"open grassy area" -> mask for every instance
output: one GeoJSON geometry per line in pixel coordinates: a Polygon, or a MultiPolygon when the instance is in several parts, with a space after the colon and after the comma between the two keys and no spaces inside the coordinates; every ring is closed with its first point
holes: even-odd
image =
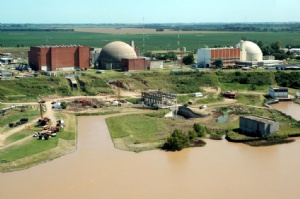
{"type": "Polygon", "coordinates": [[[17,141],[23,139],[23,142],[18,143],[5,148],[0,150],[0,171],[2,172],[27,168],[33,165],[59,157],[63,155],[71,152],[75,150],[76,146],[77,128],[77,121],[75,115],[65,114],[61,114],[57,117],[63,118],[66,124],[64,128],[54,137],[48,140],[37,140],[37,138],[31,138],[34,131],[39,129],[34,129],[30,130],[22,131],[8,137],[6,142],[12,142],[17,141]],[[24,139],[29,137],[30,139],[24,139]]]}
{"type": "Polygon", "coordinates": [[[114,117],[106,119],[112,138],[122,138],[129,137],[135,141],[133,142],[140,143],[147,143],[156,142],[167,137],[170,133],[168,126],[174,122],[174,121],[167,119],[152,117],[142,114],[136,114],[138,115],[122,116],[114,117]]]}
{"type": "Polygon", "coordinates": [[[41,76],[39,77],[30,78],[19,80],[13,80],[1,81],[0,88],[0,101],[5,102],[36,101],[40,97],[45,97],[49,95],[57,95],[66,96],[71,95],[71,90],[68,81],[63,77],[53,77],[41,76]]]}
{"type": "MultiPolygon", "coordinates": [[[[300,134],[300,129],[296,121],[292,118],[274,109],[260,108],[244,105],[224,105],[220,107],[211,108],[211,114],[203,118],[188,120],[180,119],[174,120],[159,118],[149,117],[149,115],[144,114],[120,116],[116,117],[108,118],[107,121],[108,126],[116,147],[125,150],[140,151],[145,150],[154,149],[160,146],[159,144],[149,147],[149,143],[163,143],[168,135],[176,128],[182,129],[185,132],[193,129],[193,124],[198,123],[210,129],[212,135],[219,135],[220,132],[228,131],[229,138],[236,141],[242,141],[259,140],[262,138],[258,137],[248,136],[237,132],[239,125],[239,115],[255,115],[277,120],[280,125],[280,129],[279,136],[295,136],[300,134]],[[229,116],[229,121],[220,123],[216,120],[219,116],[228,112],[229,116]]],[[[260,95],[254,95],[254,101],[260,102],[260,95]]],[[[247,94],[243,97],[247,98],[247,94]]]]}
{"type": "MultiPolygon", "coordinates": [[[[30,123],[31,122],[33,118],[34,119],[40,116],[39,108],[36,104],[36,106],[30,105],[32,106],[24,106],[28,108],[25,108],[17,107],[7,111],[4,115],[0,115],[0,133],[2,133],[6,131],[10,128],[8,124],[11,123],[15,123],[21,119],[24,118],[28,118],[30,123]]],[[[27,124],[23,124],[24,127],[27,124]]]]}
{"type": "Polygon", "coordinates": [[[251,94],[238,93],[237,99],[236,97],[238,103],[247,105],[258,106],[262,106],[264,102],[265,97],[261,94],[253,94],[249,93],[251,94]]]}

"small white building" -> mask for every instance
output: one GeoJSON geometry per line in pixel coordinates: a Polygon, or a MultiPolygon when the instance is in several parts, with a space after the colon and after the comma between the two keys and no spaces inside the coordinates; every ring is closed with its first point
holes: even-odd
{"type": "Polygon", "coordinates": [[[9,64],[14,63],[14,59],[12,58],[6,57],[2,57],[4,58],[0,58],[0,62],[5,65],[9,64]]]}
{"type": "Polygon", "coordinates": [[[194,95],[192,96],[197,97],[202,97],[204,95],[200,92],[197,92],[192,94],[194,95]]]}
{"type": "Polygon", "coordinates": [[[163,69],[163,60],[150,60],[150,70],[153,69],[163,69]]]}

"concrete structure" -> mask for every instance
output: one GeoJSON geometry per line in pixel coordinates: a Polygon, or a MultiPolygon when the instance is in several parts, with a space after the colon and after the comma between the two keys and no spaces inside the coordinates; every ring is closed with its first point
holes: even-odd
{"type": "Polygon", "coordinates": [[[218,59],[222,59],[223,63],[224,66],[233,65],[235,64],[235,62],[240,60],[240,50],[239,48],[235,48],[231,47],[229,48],[202,48],[198,49],[197,54],[197,63],[198,67],[205,68],[209,68],[213,65],[214,61],[218,59]]]}
{"type": "Polygon", "coordinates": [[[178,110],[177,114],[184,117],[185,118],[189,119],[192,118],[199,118],[206,117],[200,114],[198,114],[194,112],[190,109],[186,107],[182,106],[181,105],[178,109],[178,110]]]}
{"type": "Polygon", "coordinates": [[[91,48],[90,55],[90,59],[92,64],[94,64],[94,68],[98,68],[98,66],[101,50],[102,52],[102,48],[93,48],[92,50],[91,48]]]}
{"type": "Polygon", "coordinates": [[[147,105],[161,108],[165,108],[172,107],[176,106],[177,102],[177,97],[176,95],[172,93],[168,93],[160,91],[151,91],[149,92],[142,92],[142,99],[143,103],[147,105]]]}
{"type": "Polygon", "coordinates": [[[163,69],[163,60],[151,60],[150,63],[150,70],[153,69],[163,69]]]}
{"type": "Polygon", "coordinates": [[[89,47],[76,45],[66,45],[68,46],[63,45],[57,46],[38,46],[30,47],[30,51],[28,53],[29,64],[32,69],[38,71],[50,71],[63,70],[78,69],[76,68],[84,69],[89,68],[90,64],[90,52],[89,47]]]}
{"type": "Polygon", "coordinates": [[[260,117],[254,116],[240,116],[239,123],[239,128],[245,132],[252,134],[256,136],[266,136],[272,133],[280,131],[279,130],[279,122],[274,121],[267,118],[260,117]]]}
{"type": "Polygon", "coordinates": [[[288,88],[283,87],[279,87],[275,88],[276,87],[270,87],[269,90],[269,97],[270,95],[273,99],[284,98],[288,98],[288,88]]]}
{"type": "Polygon", "coordinates": [[[134,48],[127,44],[123,42],[119,41],[115,41],[110,43],[105,46],[104,47],[100,53],[98,63],[96,63],[98,69],[120,69],[121,67],[121,60],[124,59],[136,59],[137,55],[134,48]]]}
{"type": "Polygon", "coordinates": [[[264,57],[263,55],[263,60],[275,60],[275,56],[271,55],[265,55],[264,57]]]}
{"type": "Polygon", "coordinates": [[[121,70],[124,71],[141,70],[145,70],[150,68],[150,60],[145,58],[141,58],[127,59],[123,58],[122,60],[121,58],[121,70]]]}
{"type": "Polygon", "coordinates": [[[1,69],[0,72],[0,78],[3,79],[7,79],[12,77],[12,73],[10,71],[3,69],[1,69]]]}

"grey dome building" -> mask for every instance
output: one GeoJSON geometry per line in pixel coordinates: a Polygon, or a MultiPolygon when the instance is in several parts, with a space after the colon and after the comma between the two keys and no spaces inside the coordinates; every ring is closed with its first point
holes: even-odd
{"type": "Polygon", "coordinates": [[[121,59],[132,59],[137,58],[137,55],[133,47],[123,42],[119,41],[115,41],[110,43],[103,47],[102,51],[100,53],[98,61],[98,68],[103,69],[120,69],[121,67],[121,59]]]}

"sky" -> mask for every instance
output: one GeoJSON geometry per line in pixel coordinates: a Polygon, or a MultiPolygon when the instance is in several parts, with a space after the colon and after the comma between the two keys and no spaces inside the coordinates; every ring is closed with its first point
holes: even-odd
{"type": "Polygon", "coordinates": [[[0,23],[71,23],[132,23],[136,24],[149,23],[208,23],[221,22],[230,23],[241,22],[245,23],[258,22],[300,22],[299,5],[299,0],[7,0],[1,2],[0,19],[0,23]]]}

